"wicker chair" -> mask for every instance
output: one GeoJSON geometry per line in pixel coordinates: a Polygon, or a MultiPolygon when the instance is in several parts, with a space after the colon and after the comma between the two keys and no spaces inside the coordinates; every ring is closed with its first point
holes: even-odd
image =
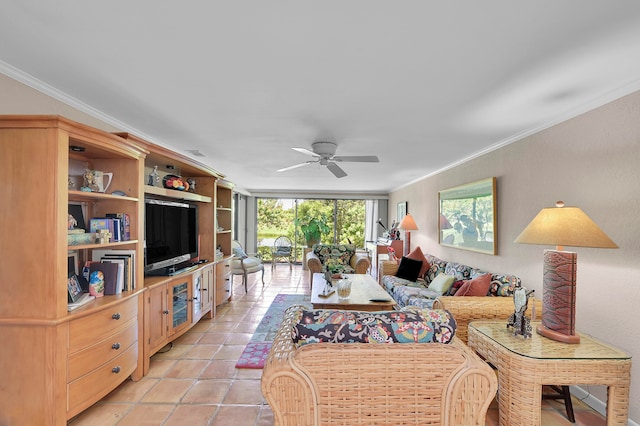
{"type": "Polygon", "coordinates": [[[313,425],[328,424],[361,425],[433,424],[444,425],[485,425],[486,412],[497,391],[497,380],[491,368],[457,339],[448,345],[436,343],[410,344],[322,343],[309,344],[296,349],[291,337],[291,329],[298,317],[300,307],[288,309],[277,333],[262,374],[262,391],[273,412],[276,425],[313,425]]]}

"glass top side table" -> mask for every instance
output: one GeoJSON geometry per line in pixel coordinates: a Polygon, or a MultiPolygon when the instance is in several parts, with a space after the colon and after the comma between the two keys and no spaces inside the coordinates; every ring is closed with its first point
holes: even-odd
{"type": "Polygon", "coordinates": [[[525,339],[521,336],[514,336],[512,330],[506,328],[506,321],[487,320],[470,322],[468,330],[468,346],[498,370],[499,389],[498,396],[500,425],[540,425],[542,385],[548,384],[559,385],[604,385],[608,387],[607,411],[607,425],[626,425],[628,420],[629,393],[631,357],[628,353],[582,334],[580,344],[568,344],[548,339],[534,332],[531,338],[525,339]]]}

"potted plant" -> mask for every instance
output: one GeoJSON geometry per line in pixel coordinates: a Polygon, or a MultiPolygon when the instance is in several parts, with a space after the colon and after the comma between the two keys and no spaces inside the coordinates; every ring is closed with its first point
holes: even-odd
{"type": "Polygon", "coordinates": [[[300,228],[305,238],[306,244],[309,248],[316,244],[320,243],[322,234],[330,232],[330,227],[328,226],[324,217],[320,216],[320,217],[310,219],[304,224],[299,221],[296,221],[300,228]]]}

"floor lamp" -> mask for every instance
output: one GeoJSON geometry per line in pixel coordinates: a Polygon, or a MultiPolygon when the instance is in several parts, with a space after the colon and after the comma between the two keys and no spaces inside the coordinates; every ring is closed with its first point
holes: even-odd
{"type": "Polygon", "coordinates": [[[409,254],[410,248],[410,231],[415,230],[419,230],[413,218],[410,214],[406,214],[401,221],[398,228],[404,230],[406,235],[404,247],[404,251],[403,255],[405,256],[409,254]]]}
{"type": "Polygon", "coordinates": [[[545,250],[544,255],[543,278],[543,310],[540,324],[537,328],[538,333],[548,338],[566,343],[579,343],[580,338],[575,331],[576,279],[577,253],[563,250],[563,246],[603,248],[618,248],[616,244],[578,207],[565,207],[563,201],[558,201],[555,208],[543,208],[515,240],[518,243],[548,245],[556,245],[556,250],[545,250]]]}

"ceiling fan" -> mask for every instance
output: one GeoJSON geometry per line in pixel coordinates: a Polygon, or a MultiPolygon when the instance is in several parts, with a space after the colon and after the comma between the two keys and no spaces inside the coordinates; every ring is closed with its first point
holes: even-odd
{"type": "Polygon", "coordinates": [[[292,148],[292,149],[309,156],[315,157],[315,159],[277,170],[279,172],[290,170],[310,164],[317,163],[326,167],[339,179],[348,175],[336,162],[379,162],[378,156],[339,156],[335,155],[337,147],[336,143],[323,141],[312,142],[312,151],[305,148],[292,148]]]}

